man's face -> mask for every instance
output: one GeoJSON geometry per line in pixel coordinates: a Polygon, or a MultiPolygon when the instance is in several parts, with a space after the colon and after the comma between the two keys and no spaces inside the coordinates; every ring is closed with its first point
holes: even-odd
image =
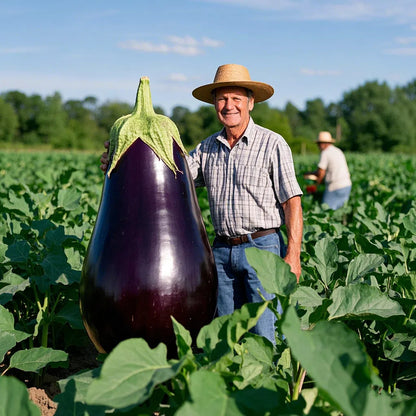
{"type": "Polygon", "coordinates": [[[330,143],[328,143],[318,142],[317,144],[321,152],[327,148],[328,146],[329,148],[330,143]]]}
{"type": "Polygon", "coordinates": [[[225,87],[216,89],[215,94],[215,101],[214,103],[219,121],[226,127],[230,128],[241,127],[245,128],[249,120],[250,112],[253,108],[254,104],[254,98],[247,95],[247,91],[245,88],[237,87],[225,87]]]}

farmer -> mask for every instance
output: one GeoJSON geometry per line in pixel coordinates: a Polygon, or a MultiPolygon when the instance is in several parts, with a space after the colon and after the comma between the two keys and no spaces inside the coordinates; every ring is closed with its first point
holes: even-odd
{"type": "MultiPolygon", "coordinates": [[[[270,85],[251,80],[248,70],[244,66],[233,64],[219,66],[213,82],[195,89],[192,94],[197,99],[215,106],[217,117],[224,127],[203,141],[191,152],[187,160],[196,186],[207,186],[212,222],[217,236],[212,244],[218,275],[218,293],[217,308],[219,316],[229,314],[248,302],[259,302],[263,300],[258,293],[258,288],[266,299],[273,298],[263,288],[254,270],[247,261],[244,250],[249,247],[255,247],[273,252],[283,257],[299,281],[301,272],[300,255],[303,226],[301,203],[302,192],[297,182],[290,148],[282,136],[255,124],[250,116],[254,103],[264,101],[271,97],[275,91],[270,85]],[[285,247],[279,229],[285,223],[287,231],[287,247],[285,247]]],[[[275,342],[274,314],[267,308],[252,331],[275,342]]],[[[101,168],[105,173],[108,163],[108,156],[106,151],[101,158],[101,168]]]]}
{"type": "Polygon", "coordinates": [[[333,145],[335,141],[332,137],[330,132],[326,131],[321,131],[318,136],[316,142],[320,150],[320,159],[318,165],[317,170],[313,172],[306,172],[304,175],[305,178],[314,179],[319,185],[325,178],[325,190],[323,195],[322,202],[328,205],[331,209],[335,210],[341,207],[348,201],[351,190],[351,183],[350,174],[344,153],[340,149],[333,145]]]}

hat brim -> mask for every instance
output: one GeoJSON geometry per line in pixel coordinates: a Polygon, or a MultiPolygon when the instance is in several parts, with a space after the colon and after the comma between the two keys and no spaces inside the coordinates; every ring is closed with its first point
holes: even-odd
{"type": "Polygon", "coordinates": [[[210,104],[214,104],[213,99],[212,93],[215,89],[219,88],[228,87],[239,87],[246,88],[252,91],[254,95],[254,102],[261,102],[266,100],[271,97],[274,93],[273,87],[267,84],[259,82],[253,81],[231,81],[227,82],[220,82],[207,84],[197,88],[193,90],[192,94],[195,98],[199,100],[210,104]]]}
{"type": "Polygon", "coordinates": [[[337,141],[334,139],[330,140],[316,140],[315,143],[334,143],[337,141]]]}

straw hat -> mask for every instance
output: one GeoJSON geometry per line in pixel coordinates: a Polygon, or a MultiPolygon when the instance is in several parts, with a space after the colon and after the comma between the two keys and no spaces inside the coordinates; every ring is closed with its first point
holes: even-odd
{"type": "Polygon", "coordinates": [[[334,143],[335,141],[335,139],[333,139],[330,132],[326,131],[321,131],[318,136],[316,143],[334,143]]]}
{"type": "Polygon", "coordinates": [[[218,67],[213,83],[208,84],[198,87],[191,93],[197,99],[213,105],[212,91],[217,88],[232,86],[247,88],[254,92],[254,101],[257,102],[265,101],[273,95],[274,91],[273,87],[267,84],[260,82],[252,81],[247,68],[241,65],[233,64],[228,64],[218,67]]]}

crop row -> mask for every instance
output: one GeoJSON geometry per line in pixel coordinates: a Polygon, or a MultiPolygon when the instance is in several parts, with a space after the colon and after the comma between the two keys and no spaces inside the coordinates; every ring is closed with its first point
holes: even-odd
{"type": "MultiPolygon", "coordinates": [[[[281,258],[253,249],[246,253],[266,288],[285,306],[283,315],[278,314],[275,301],[247,305],[230,316],[218,318],[200,332],[197,340],[191,340],[187,329],[173,319],[178,347],[178,360],[168,360],[163,344],[152,350],[142,339],[122,342],[109,356],[99,358],[96,365],[59,380],[60,394],[53,399],[59,404],[56,415],[98,415],[110,410],[114,414],[145,414],[210,415],[214,414],[235,415],[298,414],[398,415],[415,413],[416,349],[415,335],[416,275],[416,184],[416,157],[376,155],[348,155],[353,184],[351,199],[344,208],[332,212],[319,204],[319,193],[303,196],[304,232],[302,256],[303,270],[299,285],[281,258]],[[278,315],[276,347],[248,331],[267,306],[278,315]]],[[[90,345],[79,312],[78,288],[82,263],[98,209],[103,177],[98,166],[98,156],[86,154],[52,153],[0,153],[0,381],[0,414],[10,411],[2,395],[21,397],[19,414],[36,414],[22,391],[29,385],[43,386],[47,377],[59,367],[68,367],[75,352],[90,345]]],[[[198,190],[199,203],[210,238],[214,237],[205,190],[198,190]]],[[[300,174],[313,168],[316,161],[313,157],[298,157],[295,162],[301,185],[306,186],[300,174]]]]}

